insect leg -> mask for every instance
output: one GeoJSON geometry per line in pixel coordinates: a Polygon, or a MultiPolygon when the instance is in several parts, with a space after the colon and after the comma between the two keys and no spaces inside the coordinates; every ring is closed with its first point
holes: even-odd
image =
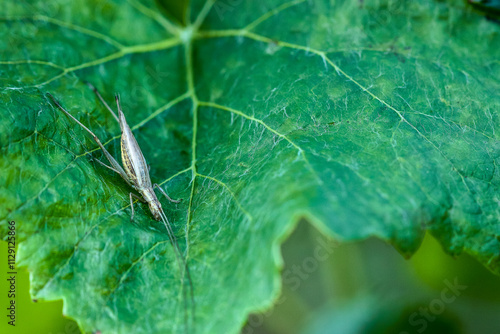
{"type": "Polygon", "coordinates": [[[106,102],[98,91],[91,83],[87,82],[86,83],[94,92],[99,99],[103,104],[111,113],[118,122],[119,122],[119,120],[116,114],[106,102]]]}
{"type": "Polygon", "coordinates": [[[107,168],[119,174],[120,174],[120,172],[112,167],[107,165],[99,160],[98,159],[94,159],[94,160],[102,165],[107,168]]]}
{"type": "Polygon", "coordinates": [[[130,193],[130,202],[132,213],[131,217],[131,221],[133,221],[134,213],[135,215],[134,211],[133,198],[132,200],[133,195],[134,194],[130,193]]]}
{"type": "Polygon", "coordinates": [[[129,194],[130,199],[131,211],[132,209],[131,221],[133,221],[134,214],[133,197],[144,203],[145,203],[145,200],[142,198],[132,193],[129,194]]]}
{"type": "Polygon", "coordinates": [[[167,194],[159,185],[155,183],[153,186],[153,187],[158,188],[163,195],[171,202],[176,203],[180,203],[182,200],[183,199],[179,200],[174,200],[170,198],[167,194]]]}
{"type": "Polygon", "coordinates": [[[58,108],[64,112],[68,116],[76,122],[91,135],[101,149],[108,160],[112,164],[113,170],[117,171],[128,184],[132,185],[131,181],[123,169],[115,159],[111,155],[102,144],[96,135],[89,129],[62,107],[50,93],[46,94],[51,98],[58,108]]]}

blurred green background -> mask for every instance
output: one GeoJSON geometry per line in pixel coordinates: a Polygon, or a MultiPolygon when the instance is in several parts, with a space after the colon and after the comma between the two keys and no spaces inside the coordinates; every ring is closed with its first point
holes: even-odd
{"type": "Polygon", "coordinates": [[[285,265],[282,277],[283,283],[283,293],[275,308],[267,312],[252,315],[242,333],[248,334],[279,333],[324,334],[383,333],[408,334],[419,333],[434,334],[475,333],[488,334],[500,333],[500,279],[469,256],[465,254],[457,258],[445,254],[441,247],[431,235],[427,235],[420,249],[410,260],[405,260],[394,248],[380,240],[372,239],[356,243],[340,244],[326,238],[306,222],[301,222],[295,231],[282,247],[285,265]],[[318,248],[329,250],[330,254],[325,258],[318,248]]]}
{"type": "MultiPolygon", "coordinates": [[[[355,243],[340,243],[321,235],[313,226],[303,221],[298,224],[297,228],[282,247],[285,266],[282,271],[283,291],[274,308],[251,316],[241,332],[245,334],[306,334],[394,333],[398,334],[431,333],[468,333],[495,334],[500,333],[500,279],[467,255],[454,258],[445,254],[432,236],[427,235],[421,248],[410,260],[406,260],[389,245],[379,240],[373,239],[355,243]],[[454,292],[449,286],[455,285],[454,292]]],[[[71,334],[80,332],[75,322],[62,316],[62,302],[32,302],[29,293],[29,274],[23,270],[18,270],[16,302],[17,308],[16,328],[8,327],[6,315],[2,316],[1,333],[71,334]]],[[[8,302],[7,293],[8,289],[6,259],[1,266],[5,277],[0,284],[2,309],[6,309],[8,302]]],[[[0,252],[7,255],[7,245],[3,240],[0,244],[0,252]]]]}

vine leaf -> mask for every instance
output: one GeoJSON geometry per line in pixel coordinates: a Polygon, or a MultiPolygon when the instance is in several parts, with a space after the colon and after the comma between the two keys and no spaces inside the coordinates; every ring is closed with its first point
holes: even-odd
{"type": "Polygon", "coordinates": [[[113,94],[119,91],[125,114],[151,167],[153,182],[161,183],[173,197],[185,199],[180,205],[164,204],[190,266],[194,284],[196,333],[236,333],[250,312],[270,306],[279,293],[280,244],[300,217],[306,217],[326,233],[351,241],[375,235],[391,243],[405,255],[413,254],[428,229],[450,254],[470,253],[494,272],[499,274],[500,226],[498,111],[500,107],[499,26],[474,13],[466,4],[425,1],[407,3],[386,1],[259,1],[237,2],[190,1],[190,7],[175,14],[189,16],[182,27],[164,17],[153,0],[112,1],[23,2],[7,0],[1,11],[0,48],[0,141],[1,147],[0,202],[1,230],[5,233],[8,219],[18,221],[20,241],[17,261],[31,272],[31,295],[38,300],[64,299],[64,314],[76,319],[84,332],[123,333],[179,333],[184,329],[183,294],[173,252],[164,228],[153,220],[146,207],[136,203],[136,221],[129,223],[128,186],[93,160],[103,158],[95,143],[44,98],[49,91],[74,115],[95,132],[115,156],[119,155],[119,127],[83,82],[92,82],[111,103],[113,94]]]}

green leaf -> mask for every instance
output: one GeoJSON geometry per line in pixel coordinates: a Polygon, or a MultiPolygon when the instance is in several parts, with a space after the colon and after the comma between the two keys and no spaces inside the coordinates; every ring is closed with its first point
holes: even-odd
{"type": "Polygon", "coordinates": [[[500,83],[500,26],[481,17],[464,4],[453,2],[331,1],[191,1],[187,12],[192,22],[181,28],[167,19],[153,1],[70,0],[24,2],[9,0],[3,5],[0,34],[0,144],[2,150],[0,184],[2,231],[5,235],[8,219],[18,223],[18,263],[31,271],[31,295],[38,300],[64,299],[64,313],[77,320],[84,332],[123,333],[176,333],[184,331],[184,297],[172,248],[163,227],[154,220],[145,205],[136,204],[136,220],[130,223],[129,188],[119,177],[94,161],[103,157],[90,137],[49,102],[44,94],[52,93],[68,110],[97,134],[115,157],[119,157],[119,126],[84,83],[85,79],[94,84],[111,104],[115,92],[120,93],[125,114],[151,168],[152,180],[166,186],[171,197],[184,199],[178,206],[163,202],[188,262],[194,283],[196,333],[236,333],[250,312],[270,306],[279,293],[280,244],[300,217],[306,217],[323,231],[346,241],[376,236],[390,242],[406,256],[418,249],[426,229],[436,236],[450,254],[470,253],[494,272],[500,273],[499,141],[497,136],[500,83]]]}

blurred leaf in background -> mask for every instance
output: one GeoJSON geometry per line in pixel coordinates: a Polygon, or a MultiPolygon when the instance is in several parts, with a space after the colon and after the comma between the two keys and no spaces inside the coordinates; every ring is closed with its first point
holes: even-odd
{"type": "Polygon", "coordinates": [[[453,258],[443,252],[442,248],[432,236],[427,235],[419,251],[409,260],[405,260],[391,247],[378,240],[372,239],[361,242],[345,244],[325,237],[306,221],[302,221],[282,247],[285,264],[283,275],[283,292],[275,308],[263,313],[252,314],[242,334],[416,334],[420,333],[453,334],[500,333],[498,318],[500,311],[500,278],[489,271],[468,255],[453,258]]]}
{"type": "MultiPolygon", "coordinates": [[[[191,0],[188,5],[150,0],[93,0],[23,1],[7,0],[0,10],[0,149],[0,230],[4,233],[7,219],[19,221],[18,264],[29,268],[32,297],[41,300],[64,299],[64,313],[77,320],[83,330],[140,334],[179,332],[186,327],[183,286],[166,232],[150,216],[146,207],[138,204],[136,220],[130,224],[129,186],[94,161],[103,157],[93,142],[45,98],[51,92],[73,115],[91,127],[117,157],[119,153],[119,127],[84,83],[90,80],[109,102],[119,91],[128,120],[151,166],[151,176],[184,202],[165,206],[191,269],[195,289],[197,333],[237,333],[250,312],[271,306],[280,293],[280,246],[303,216],[323,233],[347,242],[377,236],[408,257],[418,249],[427,233],[431,233],[451,256],[467,252],[493,271],[500,273],[499,141],[498,137],[500,25],[485,19],[462,1],[359,1],[217,1],[191,0]]],[[[283,282],[305,289],[303,297],[290,297],[289,314],[301,314],[319,300],[334,302],[319,313],[347,319],[342,325],[357,331],[362,324],[374,331],[399,323],[414,306],[415,298],[428,305],[437,298],[409,280],[406,271],[392,267],[376,246],[369,255],[357,246],[347,246],[351,253],[325,274],[332,287],[314,275],[320,266],[315,259],[321,252],[283,272],[283,282]],[[371,285],[379,275],[370,271],[370,263],[380,263],[375,270],[407,288],[390,294],[371,285]],[[309,288],[303,281],[316,282],[309,288]]],[[[419,274],[440,292],[454,278],[424,271],[419,274]]],[[[459,312],[450,306],[432,326],[445,326],[459,312]]],[[[309,322],[298,316],[292,321],[314,327],[317,312],[311,309],[309,322]]],[[[435,265],[434,254],[423,267],[435,265]]],[[[307,252],[301,244],[292,254],[307,252]]],[[[339,325],[332,319],[325,326],[339,325]]]]}

